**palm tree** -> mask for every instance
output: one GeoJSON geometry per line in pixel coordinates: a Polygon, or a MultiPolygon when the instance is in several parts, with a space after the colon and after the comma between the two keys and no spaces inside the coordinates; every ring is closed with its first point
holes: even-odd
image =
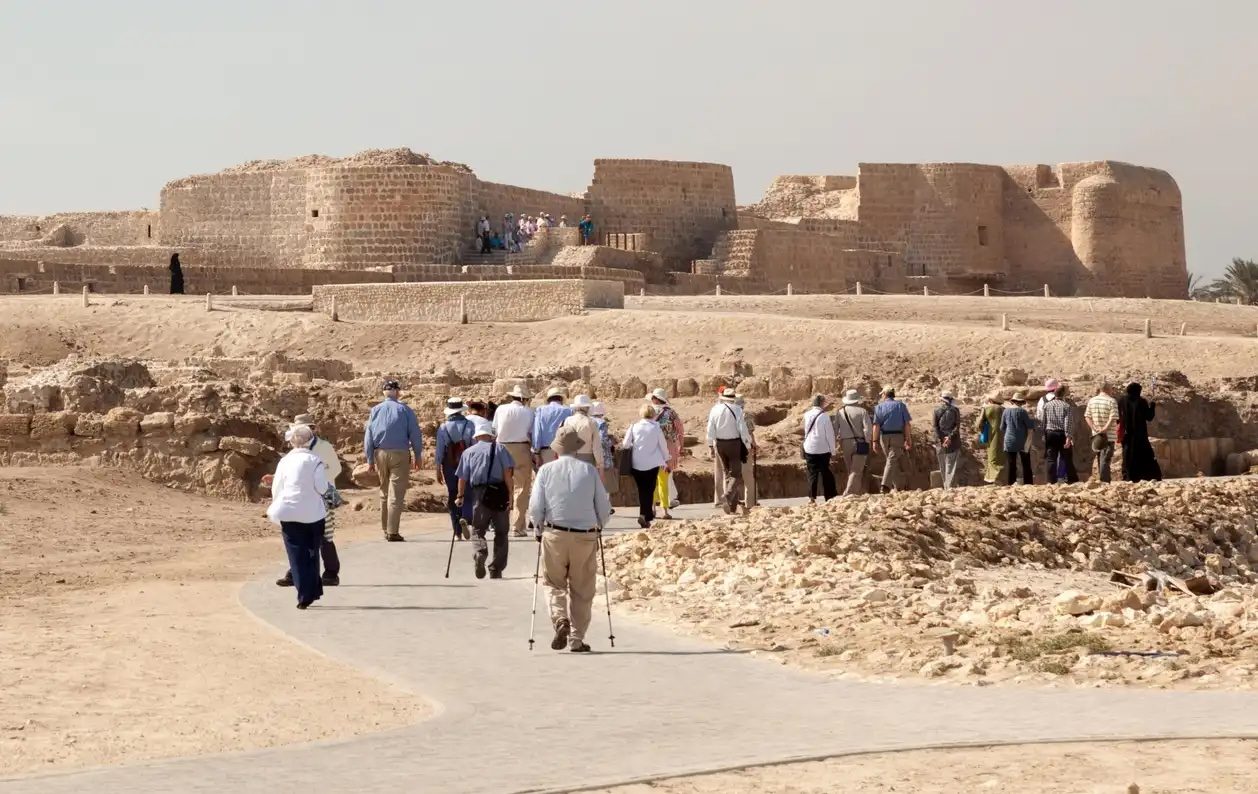
{"type": "Polygon", "coordinates": [[[1198,273],[1190,273],[1188,283],[1188,293],[1191,298],[1199,301],[1212,300],[1214,296],[1210,292],[1209,285],[1205,283],[1203,275],[1198,273]]]}
{"type": "Polygon", "coordinates": [[[1211,297],[1218,297],[1226,299],[1239,299],[1243,305],[1258,305],[1258,262],[1234,258],[1225,271],[1223,277],[1215,280],[1201,289],[1208,292],[1211,297]]]}

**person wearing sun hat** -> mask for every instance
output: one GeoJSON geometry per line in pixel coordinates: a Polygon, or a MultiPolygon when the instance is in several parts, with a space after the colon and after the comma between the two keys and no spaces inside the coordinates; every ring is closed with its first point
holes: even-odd
{"type": "Polygon", "coordinates": [[[667,465],[657,474],[656,500],[663,513],[662,518],[671,519],[670,507],[675,503],[674,473],[680,464],[684,437],[684,425],[679,415],[670,405],[666,390],[662,388],[655,388],[649,397],[650,402],[657,408],[656,420],[660,427],[669,448],[669,459],[667,465]]]}
{"type": "Polygon", "coordinates": [[[865,475],[872,434],[872,421],[869,413],[863,406],[863,397],[857,389],[848,389],[841,400],[842,406],[835,414],[834,425],[848,476],[842,496],[847,497],[865,494],[865,475]]]}
{"type": "Polygon", "coordinates": [[[575,457],[601,470],[605,462],[603,452],[603,447],[597,424],[590,415],[593,402],[588,395],[578,394],[569,405],[572,413],[560,424],[560,428],[572,428],[581,442],[575,453],[575,457]]]}
{"type": "Polygon", "coordinates": [[[485,577],[487,560],[490,579],[501,579],[507,565],[509,545],[509,519],[514,461],[505,447],[496,442],[492,426],[484,426],[474,431],[476,443],[463,452],[455,472],[458,482],[455,504],[460,508],[470,502],[472,506],[472,522],[475,577],[481,579],[485,577]],[[494,530],[493,553],[491,561],[485,537],[491,525],[494,530]],[[495,497],[501,497],[501,502],[495,504],[495,497]]]}
{"type": "Polygon", "coordinates": [[[1030,453],[1027,447],[1030,435],[1036,424],[1034,418],[1025,410],[1026,392],[1018,389],[1010,399],[1011,405],[1004,410],[1001,417],[1001,432],[1007,460],[1007,483],[1012,486],[1017,480],[1018,464],[1022,466],[1024,484],[1029,485],[1033,483],[1033,472],[1031,468],[1030,453]]]}
{"type": "Polygon", "coordinates": [[[458,478],[455,473],[463,453],[475,443],[475,424],[466,416],[466,407],[461,397],[449,397],[444,410],[446,420],[438,429],[436,436],[435,465],[438,484],[444,484],[447,490],[447,507],[454,537],[460,540],[470,539],[471,535],[468,525],[472,518],[472,503],[456,505],[458,478]]]}
{"type": "Polygon", "coordinates": [[[525,536],[529,499],[534,471],[531,441],[534,418],[534,411],[527,405],[531,396],[518,382],[506,394],[507,402],[499,407],[494,414],[492,424],[499,442],[508,450],[516,464],[513,474],[513,535],[519,537],[525,536]]]}
{"type": "Polygon", "coordinates": [[[736,512],[744,486],[742,474],[744,459],[751,447],[751,440],[743,416],[743,409],[736,404],[737,395],[733,387],[724,387],[721,392],[717,402],[709,412],[706,436],[707,443],[714,455],[719,457],[725,474],[722,484],[723,508],[728,515],[736,512]]]}
{"type": "Polygon", "coordinates": [[[937,446],[937,453],[943,490],[951,490],[955,484],[961,448],[961,418],[960,409],[954,404],[955,400],[953,393],[949,390],[943,390],[940,396],[941,404],[934,409],[932,420],[933,430],[937,446]]]}

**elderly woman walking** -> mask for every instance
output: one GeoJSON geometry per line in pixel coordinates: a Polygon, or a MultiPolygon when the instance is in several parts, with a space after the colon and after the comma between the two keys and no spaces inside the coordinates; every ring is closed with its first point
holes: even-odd
{"type": "Polygon", "coordinates": [[[310,449],[315,435],[308,425],[294,425],[286,435],[292,449],[279,461],[272,482],[272,502],[266,513],[271,521],[280,526],[297,594],[297,608],[304,610],[323,595],[323,587],[320,577],[320,550],[324,540],[326,509],[324,496],[329,487],[326,463],[310,449]]]}
{"type": "Polygon", "coordinates": [[[594,401],[590,414],[597,426],[603,451],[603,463],[600,469],[600,476],[609,495],[618,494],[620,474],[616,465],[616,441],[606,416],[606,408],[602,402],[594,401]]]}
{"type": "Polygon", "coordinates": [[[655,420],[656,408],[649,403],[644,403],[639,411],[640,419],[629,427],[622,441],[622,449],[631,450],[631,473],[638,491],[639,505],[638,525],[643,528],[649,527],[653,518],[653,503],[658,475],[661,469],[667,465],[669,458],[669,448],[659,425],[655,420]]]}

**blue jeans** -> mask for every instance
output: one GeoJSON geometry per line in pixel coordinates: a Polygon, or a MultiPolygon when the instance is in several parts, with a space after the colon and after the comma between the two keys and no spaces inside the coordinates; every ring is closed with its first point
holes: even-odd
{"type": "Polygon", "coordinates": [[[458,478],[454,473],[456,469],[442,464],[442,470],[448,493],[447,508],[452,524],[452,530],[455,534],[460,532],[460,518],[464,519],[471,523],[473,515],[473,501],[470,493],[466,494],[462,509],[455,505],[455,501],[457,494],[458,478]]]}
{"type": "Polygon", "coordinates": [[[320,575],[320,551],[324,541],[324,519],[314,522],[307,523],[295,522],[281,522],[282,534],[299,603],[311,604],[323,595],[323,587],[320,575]]]}

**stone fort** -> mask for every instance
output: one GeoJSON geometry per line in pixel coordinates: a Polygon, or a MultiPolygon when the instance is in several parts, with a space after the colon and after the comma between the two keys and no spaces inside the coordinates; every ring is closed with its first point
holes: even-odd
{"type": "Polygon", "coordinates": [[[212,174],[179,178],[162,187],[158,211],[80,212],[41,216],[0,216],[0,292],[45,291],[52,281],[108,292],[139,291],[145,283],[160,291],[170,252],[180,252],[190,292],[225,291],[231,284],[252,292],[307,292],[318,284],[578,278],[622,282],[626,291],[701,293],[715,288],[744,293],[775,292],[790,284],[800,292],[846,292],[858,282],[871,291],[969,292],[988,284],[997,291],[1039,291],[1046,283],[1054,294],[1186,298],[1187,277],[1180,191],[1165,171],[1108,161],[1048,165],[860,164],[855,175],[791,175],[777,177],[759,202],[738,207],[731,168],[720,164],[632,159],[597,159],[586,191],[568,195],[484,181],[465,165],[439,161],[407,149],[369,150],[344,159],[311,155],[284,161],[253,161],[212,174]],[[569,227],[542,230],[521,253],[480,255],[473,242],[475,220],[487,214],[496,226],[507,212],[567,216],[569,227]],[[597,245],[581,246],[575,224],[587,212],[595,222],[597,245]]]}

